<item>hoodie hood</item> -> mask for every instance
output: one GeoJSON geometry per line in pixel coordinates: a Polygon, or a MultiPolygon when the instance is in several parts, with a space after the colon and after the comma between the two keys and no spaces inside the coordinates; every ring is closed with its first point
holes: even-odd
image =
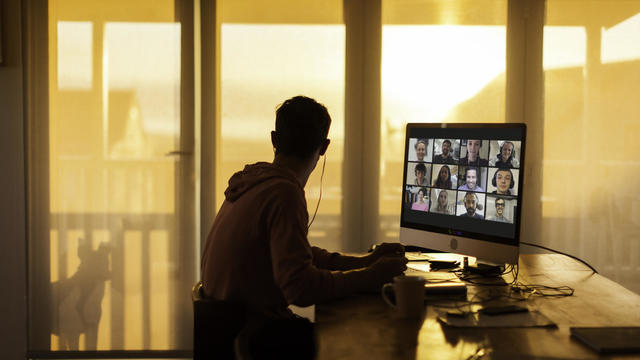
{"type": "Polygon", "coordinates": [[[255,186],[263,183],[268,180],[276,179],[280,179],[294,183],[301,189],[303,189],[292,170],[265,162],[260,162],[254,164],[246,165],[242,171],[236,173],[230,178],[228,187],[225,191],[225,196],[226,200],[232,202],[236,200],[249,190],[255,186]]]}

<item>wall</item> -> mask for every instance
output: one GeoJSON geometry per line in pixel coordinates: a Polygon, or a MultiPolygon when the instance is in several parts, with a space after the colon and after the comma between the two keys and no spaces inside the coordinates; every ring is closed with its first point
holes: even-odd
{"type": "Polygon", "coordinates": [[[0,2],[1,9],[0,18],[3,63],[0,66],[0,152],[3,156],[2,167],[3,174],[0,178],[0,219],[0,230],[2,234],[0,241],[0,273],[2,277],[0,284],[0,308],[3,314],[0,323],[0,350],[3,359],[24,359],[26,346],[26,266],[25,195],[23,109],[21,22],[21,2],[17,0],[4,0],[0,2]]]}

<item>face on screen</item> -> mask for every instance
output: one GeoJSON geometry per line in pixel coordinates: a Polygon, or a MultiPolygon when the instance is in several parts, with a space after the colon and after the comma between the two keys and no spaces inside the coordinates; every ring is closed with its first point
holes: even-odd
{"type": "Polygon", "coordinates": [[[476,196],[473,194],[467,194],[464,199],[464,204],[467,211],[468,215],[472,215],[475,213],[477,205],[476,200],[476,196]]]}
{"type": "Polygon", "coordinates": [[[450,142],[448,141],[444,141],[442,145],[442,155],[446,157],[447,156],[448,156],[451,146],[450,142]]]}
{"type": "Polygon", "coordinates": [[[499,217],[503,216],[504,211],[505,207],[505,200],[503,199],[496,199],[495,202],[496,213],[499,217]]]}
{"type": "Polygon", "coordinates": [[[500,194],[507,194],[512,180],[512,176],[509,170],[498,170],[496,177],[497,192],[500,194]]]}
{"type": "Polygon", "coordinates": [[[447,191],[441,190],[438,197],[438,203],[440,206],[441,207],[446,207],[446,206],[448,199],[448,195],[447,191]]]}
{"type": "Polygon", "coordinates": [[[503,146],[502,145],[502,150],[501,154],[502,158],[503,161],[507,161],[508,159],[511,155],[513,151],[513,145],[509,142],[505,142],[503,146]]]}
{"type": "Polygon", "coordinates": [[[481,140],[468,140],[467,145],[467,149],[469,158],[474,159],[477,157],[479,150],[481,146],[481,140]]]}
{"type": "Polygon", "coordinates": [[[449,176],[449,172],[448,167],[444,166],[440,169],[439,176],[442,182],[447,180],[449,176]]]}
{"type": "Polygon", "coordinates": [[[477,178],[477,173],[475,169],[471,169],[473,170],[467,170],[466,175],[466,184],[468,188],[472,190],[476,188],[477,178]]]}
{"type": "Polygon", "coordinates": [[[426,154],[426,146],[424,142],[421,141],[417,143],[415,148],[416,150],[416,156],[418,161],[423,161],[426,154]]]}

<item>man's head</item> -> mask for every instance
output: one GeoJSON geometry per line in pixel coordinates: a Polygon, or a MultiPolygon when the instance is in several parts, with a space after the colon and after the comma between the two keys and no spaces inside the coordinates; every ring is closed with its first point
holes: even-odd
{"type": "Polygon", "coordinates": [[[477,206],[478,202],[478,198],[476,194],[472,192],[467,192],[465,195],[464,199],[464,203],[467,213],[469,216],[473,216],[475,213],[477,206]]]}
{"type": "Polygon", "coordinates": [[[492,184],[497,188],[497,194],[508,194],[510,189],[514,189],[515,183],[512,171],[509,169],[498,169],[494,174],[494,176],[492,180],[492,184]]]}
{"type": "Polygon", "coordinates": [[[416,142],[415,147],[416,154],[417,160],[422,161],[424,161],[424,157],[426,154],[427,145],[426,140],[421,139],[416,142]]]}
{"type": "Polygon", "coordinates": [[[276,119],[275,130],[271,134],[273,147],[275,147],[276,155],[289,155],[294,156],[300,159],[306,159],[310,157],[317,151],[319,151],[319,155],[323,155],[329,144],[327,137],[331,121],[330,116],[325,106],[308,97],[302,96],[297,96],[283,102],[276,110],[276,119]]]}
{"type": "Polygon", "coordinates": [[[478,174],[478,169],[474,167],[467,167],[465,171],[465,183],[468,189],[475,190],[476,186],[477,186],[478,174]]]}
{"type": "Polygon", "coordinates": [[[480,149],[482,145],[482,141],[480,140],[467,140],[467,146],[468,158],[471,159],[475,160],[477,158],[479,150],[480,149]]]}
{"type": "Polygon", "coordinates": [[[451,142],[448,140],[444,140],[442,144],[442,155],[445,157],[447,157],[451,148],[451,142]]]}
{"type": "Polygon", "coordinates": [[[497,216],[503,216],[503,214],[505,207],[506,203],[504,199],[502,198],[496,198],[495,203],[495,207],[497,216]]]}

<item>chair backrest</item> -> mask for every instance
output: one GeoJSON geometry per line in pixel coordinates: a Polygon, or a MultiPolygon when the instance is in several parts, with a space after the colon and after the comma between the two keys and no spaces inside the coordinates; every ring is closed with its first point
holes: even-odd
{"type": "Polygon", "coordinates": [[[195,360],[212,359],[235,359],[234,346],[235,338],[245,325],[246,319],[246,311],[244,306],[240,303],[235,302],[211,299],[204,296],[202,282],[198,282],[193,288],[192,292],[192,296],[194,315],[194,347],[193,351],[195,360]]]}

